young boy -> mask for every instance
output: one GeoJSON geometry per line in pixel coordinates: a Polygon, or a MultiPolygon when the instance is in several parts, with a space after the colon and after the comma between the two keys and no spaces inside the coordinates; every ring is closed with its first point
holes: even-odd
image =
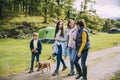
{"type": "MultiPolygon", "coordinates": [[[[42,47],[41,42],[38,38],[38,33],[34,32],[33,34],[33,38],[30,43],[30,49],[32,54],[31,59],[31,67],[29,73],[32,73],[33,72],[34,60],[36,56],[36,61],[38,65],[39,61],[39,56],[41,53],[42,47]]],[[[39,68],[36,70],[39,71],[39,68]]]]}

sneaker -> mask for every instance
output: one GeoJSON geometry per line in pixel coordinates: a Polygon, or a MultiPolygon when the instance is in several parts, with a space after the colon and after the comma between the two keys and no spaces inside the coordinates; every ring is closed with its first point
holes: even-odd
{"type": "Polygon", "coordinates": [[[56,71],[51,75],[54,76],[58,75],[58,71],[54,70],[56,71]]]}
{"type": "Polygon", "coordinates": [[[72,76],[76,74],[74,73],[69,73],[68,76],[72,76]]]}

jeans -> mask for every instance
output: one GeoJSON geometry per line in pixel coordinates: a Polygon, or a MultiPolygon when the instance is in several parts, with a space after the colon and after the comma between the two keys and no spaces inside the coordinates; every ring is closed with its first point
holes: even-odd
{"type": "Polygon", "coordinates": [[[35,56],[36,58],[36,62],[39,62],[39,55],[41,54],[36,53],[32,53],[31,60],[31,69],[33,69],[34,63],[35,56]]]}
{"type": "Polygon", "coordinates": [[[62,57],[62,48],[60,44],[58,47],[58,53],[56,59],[57,57],[57,62],[56,71],[59,71],[60,64],[60,60],[62,63],[64,68],[66,66],[64,61],[62,57]]]}
{"type": "Polygon", "coordinates": [[[74,51],[74,48],[68,47],[68,49],[70,60],[70,65],[71,69],[70,67],[70,73],[73,74],[74,72],[74,62],[76,54],[77,53],[75,49],[74,51]]]}
{"type": "Polygon", "coordinates": [[[83,75],[83,78],[85,76],[86,77],[87,73],[86,59],[87,59],[88,51],[89,51],[89,49],[82,51],[81,56],[80,58],[76,54],[75,65],[77,70],[80,75],[83,75]],[[79,64],[79,60],[81,58],[81,66],[83,67],[81,68],[79,64]],[[82,69],[82,70],[81,69],[82,69]]]}

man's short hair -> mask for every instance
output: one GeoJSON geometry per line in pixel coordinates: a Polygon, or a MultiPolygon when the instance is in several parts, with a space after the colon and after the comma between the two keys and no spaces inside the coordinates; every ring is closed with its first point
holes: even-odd
{"type": "Polygon", "coordinates": [[[33,36],[38,36],[38,33],[37,32],[33,32],[33,36]]]}

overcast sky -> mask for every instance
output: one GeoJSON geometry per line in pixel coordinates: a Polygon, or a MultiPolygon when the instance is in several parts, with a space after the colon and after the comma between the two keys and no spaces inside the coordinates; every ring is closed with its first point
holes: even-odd
{"type": "MultiPolygon", "coordinates": [[[[97,14],[102,17],[105,18],[114,18],[119,17],[120,19],[120,0],[96,0],[96,5],[93,7],[97,10],[97,14]]],[[[74,7],[78,9],[76,10],[80,10],[80,4],[82,0],[76,0],[75,4],[74,2],[74,7]]]]}

